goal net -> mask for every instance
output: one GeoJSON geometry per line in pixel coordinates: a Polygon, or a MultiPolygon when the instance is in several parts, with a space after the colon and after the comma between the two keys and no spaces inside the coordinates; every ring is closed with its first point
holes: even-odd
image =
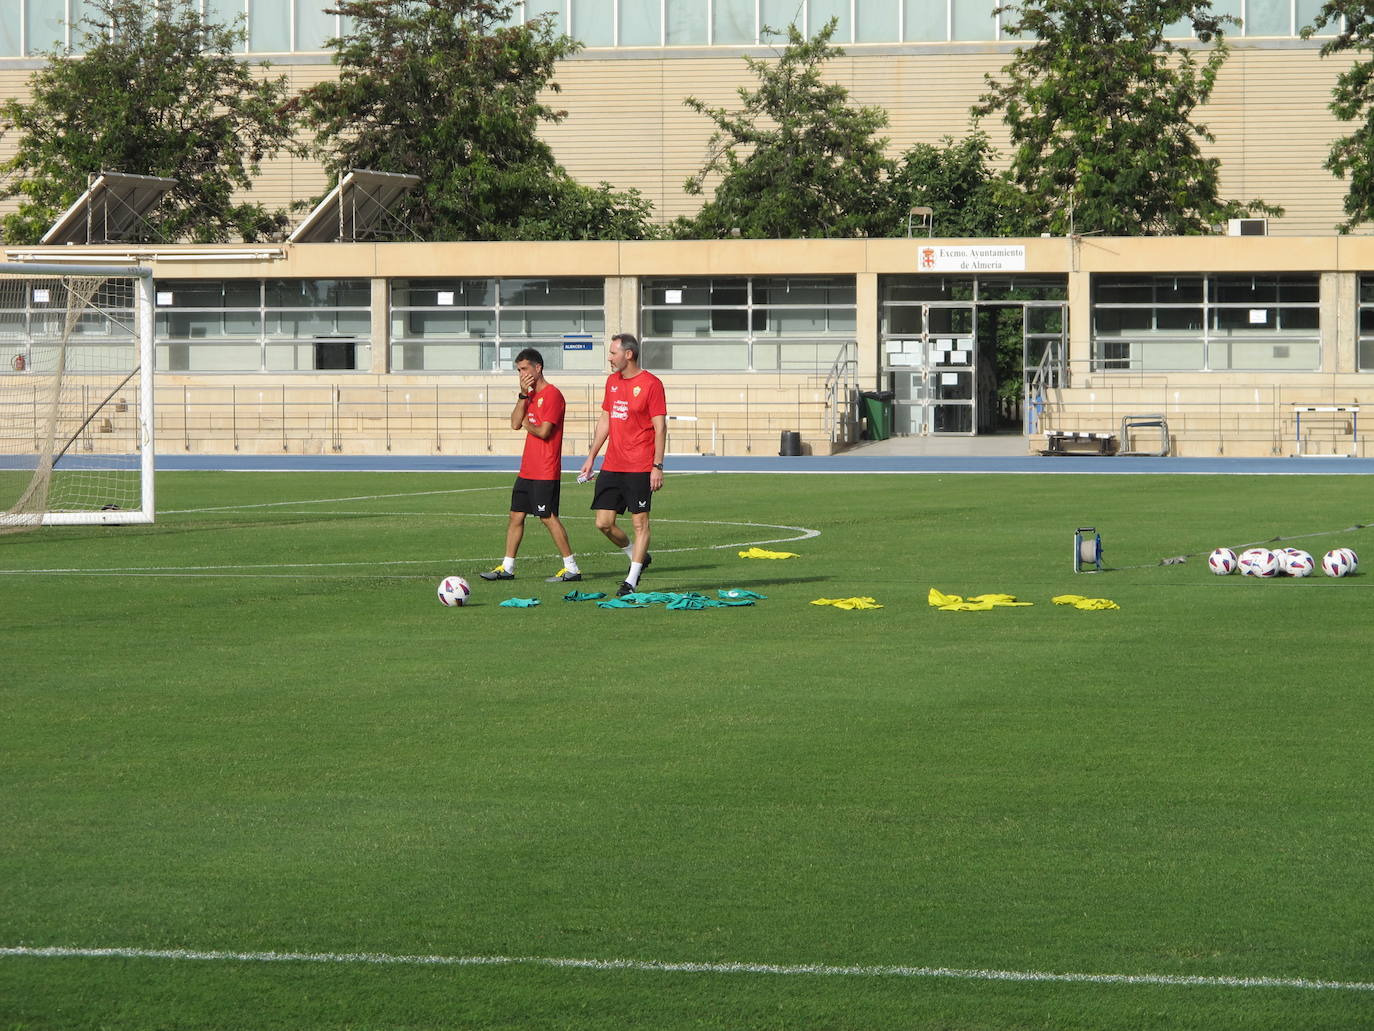
{"type": "Polygon", "coordinates": [[[0,264],[0,533],[49,524],[113,524],[153,521],[153,317],[151,269],[0,264]]]}

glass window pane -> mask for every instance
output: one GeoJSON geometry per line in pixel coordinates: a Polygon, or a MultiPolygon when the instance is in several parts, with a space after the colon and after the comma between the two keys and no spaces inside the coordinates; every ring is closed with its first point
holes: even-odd
{"type": "Polygon", "coordinates": [[[253,52],[287,52],[290,48],[290,5],[278,3],[254,5],[249,20],[248,49],[253,52]]]}
{"type": "Polygon", "coordinates": [[[803,6],[794,0],[759,0],[760,32],[766,26],[780,35],[771,39],[762,39],[762,43],[786,41],[788,26],[797,21],[799,29],[803,6]]]}
{"type": "MultiPolygon", "coordinates": [[[[1324,0],[1296,0],[1295,12],[1298,28],[1311,24],[1324,5],[1324,0]]],[[[1341,19],[1337,18],[1320,30],[1319,36],[1332,36],[1338,34],[1341,28],[1341,19]]]]}
{"type": "MultiPolygon", "coordinates": [[[[243,24],[246,9],[244,0],[205,0],[205,19],[208,23],[232,28],[243,24]]],[[[239,49],[244,48],[241,43],[239,49]]]]}
{"type": "Polygon", "coordinates": [[[670,305],[704,305],[712,303],[710,280],[645,280],[642,292],[645,306],[670,305]]]}
{"type": "Polygon", "coordinates": [[[748,368],[748,346],[742,341],[720,341],[708,343],[657,343],[645,345],[645,367],[654,370],[742,371],[748,368]]]}
{"type": "Polygon", "coordinates": [[[288,306],[311,307],[349,307],[368,306],[370,302],[370,284],[368,280],[291,279],[266,281],[265,306],[269,308],[288,306]]]}
{"type": "Polygon", "coordinates": [[[904,0],[904,40],[909,41],[944,41],[948,39],[947,11],[946,0],[904,0]]]}
{"type": "Polygon", "coordinates": [[[551,15],[551,22],[555,31],[561,33],[566,31],[564,12],[564,0],[526,0],[525,7],[525,20],[530,20],[547,15],[551,15]]]}
{"type": "Polygon", "coordinates": [[[706,5],[697,0],[667,0],[667,18],[666,41],[669,45],[703,45],[707,43],[707,16],[706,5]]]}
{"type": "Polygon", "coordinates": [[[856,23],[854,37],[855,42],[899,42],[898,7],[889,0],[856,0],[856,23]]]}
{"type": "Polygon", "coordinates": [[[621,3],[619,14],[619,46],[657,46],[661,44],[661,17],[660,6],[657,0],[649,0],[651,2],[621,3]]]}
{"type": "Polygon", "coordinates": [[[808,7],[809,34],[813,36],[821,30],[833,17],[837,22],[836,29],[832,37],[832,43],[843,44],[852,42],[849,0],[809,0],[808,7]]]}
{"type": "Polygon", "coordinates": [[[649,310],[644,313],[647,323],[647,335],[656,337],[669,336],[710,336],[712,324],[712,314],[709,310],[696,308],[669,308],[649,310]]]}
{"type": "Polygon", "coordinates": [[[951,38],[957,40],[970,40],[989,41],[995,39],[995,21],[992,12],[998,4],[989,0],[953,0],[952,6],[953,22],[951,29],[951,38]]]}
{"type": "Polygon", "coordinates": [[[715,0],[713,11],[712,39],[715,44],[751,44],[755,41],[754,26],[754,0],[715,0]]]}
{"type": "Polygon", "coordinates": [[[325,40],[337,37],[337,15],[324,14],[324,9],[334,5],[323,0],[295,0],[296,20],[295,51],[319,51],[324,49],[325,40]]]}
{"type": "Polygon", "coordinates": [[[29,0],[26,10],[26,22],[28,49],[29,54],[36,54],[55,48],[63,47],[65,38],[65,0],[29,0]]]}
{"type": "Polygon", "coordinates": [[[1292,27],[1290,23],[1291,0],[1247,0],[1243,34],[1247,36],[1292,36],[1292,27]]]}
{"type": "Polygon", "coordinates": [[[571,34],[577,39],[589,46],[610,46],[614,44],[613,0],[577,0],[572,9],[573,27],[571,34]]]}
{"type": "Polygon", "coordinates": [[[562,305],[603,305],[604,281],[599,279],[508,279],[500,280],[501,305],[549,306],[562,305]]]}
{"type": "Polygon", "coordinates": [[[9,57],[20,56],[20,41],[21,37],[20,24],[20,9],[16,6],[9,6],[0,11],[0,55],[9,57]]]}

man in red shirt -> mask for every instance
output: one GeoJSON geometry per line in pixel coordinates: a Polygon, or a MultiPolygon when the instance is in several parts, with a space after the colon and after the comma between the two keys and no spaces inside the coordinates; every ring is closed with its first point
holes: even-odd
{"type": "Polygon", "coordinates": [[[617,591],[617,597],[637,592],[640,574],[653,561],[649,553],[651,497],[663,486],[663,464],[666,435],[666,404],[663,382],[640,366],[641,345],[633,334],[622,333],[612,337],[608,360],[612,371],[605,384],[602,409],[591,444],[590,453],[581,469],[580,480],[590,478],[599,449],[610,440],[597,480],[593,504],[597,528],[630,559],[629,572],[617,591]],[[633,543],[616,522],[617,516],[629,510],[635,535],[633,543]]]}
{"type": "Polygon", "coordinates": [[[511,429],[526,431],[520,468],[512,493],[503,564],[479,575],[485,580],[511,580],[515,578],[516,557],[522,538],[527,514],[535,514],[548,530],[563,559],[563,566],[557,575],[546,578],[546,582],[580,581],[582,577],[559,514],[562,443],[566,405],[562,393],[544,378],[542,354],[533,348],[526,348],[517,355],[515,365],[521,387],[511,415],[511,429]]]}

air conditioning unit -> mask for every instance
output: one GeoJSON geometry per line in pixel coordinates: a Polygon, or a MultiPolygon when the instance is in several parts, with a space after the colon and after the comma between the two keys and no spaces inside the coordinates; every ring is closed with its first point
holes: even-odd
{"type": "Polygon", "coordinates": [[[1268,218],[1258,217],[1260,218],[1237,218],[1228,220],[1228,236],[1268,236],[1268,218]]]}

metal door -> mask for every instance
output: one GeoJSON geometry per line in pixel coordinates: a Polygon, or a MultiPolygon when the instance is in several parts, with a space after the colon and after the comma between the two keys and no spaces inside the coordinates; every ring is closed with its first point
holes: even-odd
{"type": "Polygon", "coordinates": [[[902,308],[889,324],[883,344],[883,373],[894,394],[893,435],[972,435],[977,425],[977,401],[975,389],[978,361],[972,304],[926,305],[902,308]]]}

